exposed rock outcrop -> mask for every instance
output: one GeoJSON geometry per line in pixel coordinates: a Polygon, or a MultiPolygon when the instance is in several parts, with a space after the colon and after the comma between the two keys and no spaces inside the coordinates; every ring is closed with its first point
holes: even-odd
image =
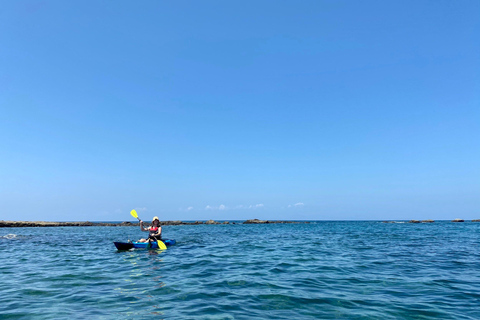
{"type": "Polygon", "coordinates": [[[310,223],[307,221],[302,222],[298,221],[284,221],[272,220],[274,221],[268,220],[250,219],[245,221],[244,220],[243,224],[280,224],[299,223],[310,223]]]}
{"type": "Polygon", "coordinates": [[[462,219],[456,219],[452,220],[452,222],[464,222],[464,220],[462,219]]]}
{"type": "MultiPolygon", "coordinates": [[[[126,221],[119,223],[90,222],[89,221],[81,222],[60,222],[38,221],[8,221],[0,220],[0,228],[3,227],[55,227],[78,226],[139,226],[139,222],[134,222],[126,221]]],[[[161,221],[161,225],[165,226],[172,225],[188,225],[211,224],[221,224],[213,220],[210,220],[206,222],[199,221],[191,222],[185,222],[178,220],[174,221],[161,221]]],[[[144,222],[144,226],[149,226],[149,222],[144,222]]],[[[223,222],[227,224],[229,222],[223,222]]]]}
{"type": "Polygon", "coordinates": [[[259,224],[270,223],[266,220],[252,219],[250,219],[248,220],[246,220],[246,221],[242,223],[245,224],[259,224]]]}
{"type": "Polygon", "coordinates": [[[97,225],[101,226],[106,225],[115,225],[117,224],[99,223],[95,224],[89,221],[83,222],[59,222],[37,221],[6,221],[0,220],[0,227],[51,227],[74,226],[90,226],[97,225]]]}
{"type": "Polygon", "coordinates": [[[178,220],[176,221],[161,221],[161,225],[179,225],[183,224],[183,222],[178,220]]]}

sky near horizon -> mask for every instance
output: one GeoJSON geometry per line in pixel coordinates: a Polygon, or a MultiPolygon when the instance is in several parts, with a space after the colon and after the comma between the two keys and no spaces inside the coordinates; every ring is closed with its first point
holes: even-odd
{"type": "Polygon", "coordinates": [[[135,208],[144,221],[157,214],[161,220],[252,219],[367,220],[480,218],[480,0],[451,1],[163,1],[24,1],[4,1],[0,10],[0,220],[117,221],[132,220],[129,211],[135,208]]]}

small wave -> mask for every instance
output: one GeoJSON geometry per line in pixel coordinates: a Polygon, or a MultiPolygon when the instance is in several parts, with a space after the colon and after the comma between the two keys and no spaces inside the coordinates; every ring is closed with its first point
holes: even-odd
{"type": "Polygon", "coordinates": [[[9,235],[1,236],[0,235],[0,239],[14,239],[18,237],[16,234],[7,234],[9,235]]]}

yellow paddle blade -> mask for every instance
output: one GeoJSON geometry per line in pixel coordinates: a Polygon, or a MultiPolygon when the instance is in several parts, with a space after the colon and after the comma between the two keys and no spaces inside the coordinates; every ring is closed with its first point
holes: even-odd
{"type": "Polygon", "coordinates": [[[133,217],[138,219],[138,215],[136,211],[137,210],[132,210],[130,213],[133,217]]]}
{"type": "Polygon", "coordinates": [[[157,242],[159,249],[163,250],[167,250],[167,249],[166,245],[162,242],[163,241],[157,240],[157,242]]]}

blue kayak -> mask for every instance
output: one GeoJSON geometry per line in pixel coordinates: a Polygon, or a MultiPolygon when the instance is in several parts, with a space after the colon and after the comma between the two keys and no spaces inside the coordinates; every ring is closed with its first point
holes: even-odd
{"type": "MultiPolygon", "coordinates": [[[[114,244],[118,250],[129,250],[135,248],[139,248],[144,249],[148,248],[149,249],[158,249],[158,245],[157,242],[150,242],[152,243],[146,242],[114,242],[114,244]]],[[[167,247],[175,244],[177,240],[171,239],[162,239],[162,243],[163,241],[167,247]]]]}

